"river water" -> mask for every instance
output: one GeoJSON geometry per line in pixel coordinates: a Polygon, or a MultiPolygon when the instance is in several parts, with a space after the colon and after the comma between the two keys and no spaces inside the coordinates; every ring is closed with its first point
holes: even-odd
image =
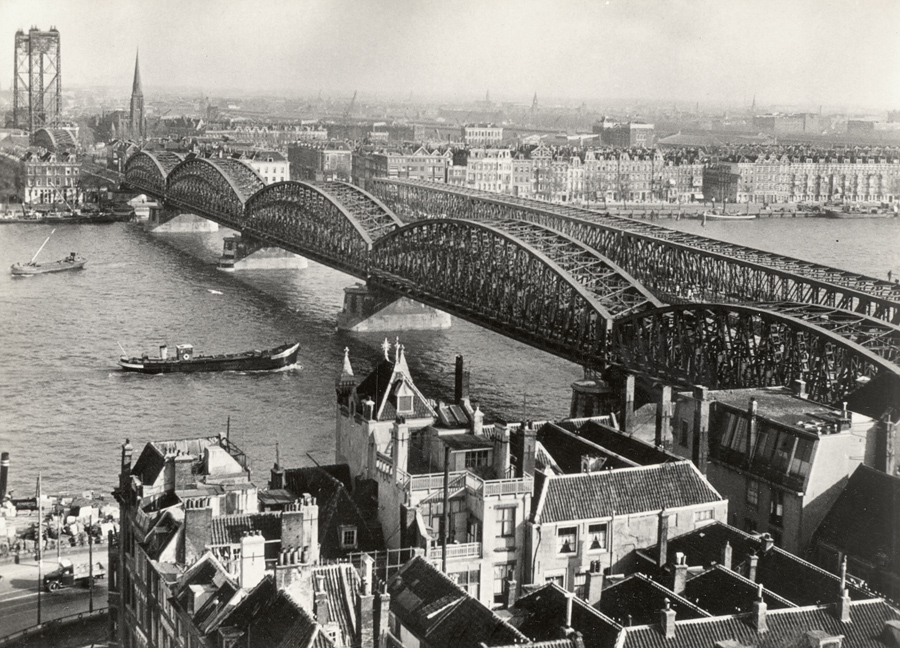
{"type": "MultiPolygon", "coordinates": [[[[0,274],[0,448],[11,453],[10,486],[19,498],[33,495],[38,472],[43,473],[45,492],[108,492],[115,486],[120,444],[128,437],[139,451],[148,440],[218,434],[230,419],[231,438],[250,455],[258,482],[264,482],[278,443],[283,465],[291,468],[334,460],[334,384],[347,346],[357,374],[364,374],[378,358],[383,335],[336,332],[335,323],[345,288],[355,279],[311,262],[305,270],[251,271],[228,274],[214,268],[227,230],[215,233],[152,235],[133,224],[59,226],[40,257],[46,261],[77,251],[90,260],[84,271],[15,279],[4,270],[0,274]],[[203,354],[269,347],[288,340],[301,341],[300,367],[272,373],[223,373],[153,376],[122,373],[115,364],[121,345],[130,353],[155,352],[158,344],[190,343],[203,354]]],[[[462,353],[471,372],[471,394],[488,414],[514,420],[564,417],[568,412],[571,382],[582,376],[579,367],[454,318],[453,327],[445,331],[403,333],[401,338],[415,382],[427,396],[452,398],[454,357],[462,353]]],[[[900,277],[900,222],[893,220],[828,221],[817,219],[769,219],[741,222],[661,221],[669,226],[884,278],[889,270],[900,277]]],[[[0,268],[29,259],[52,229],[41,225],[3,225],[0,229],[0,268]]]]}

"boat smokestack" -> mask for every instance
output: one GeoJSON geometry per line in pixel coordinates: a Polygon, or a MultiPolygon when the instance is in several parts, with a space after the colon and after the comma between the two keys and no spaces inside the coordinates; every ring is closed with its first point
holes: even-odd
{"type": "Polygon", "coordinates": [[[168,352],[167,345],[161,345],[159,348],[159,355],[160,359],[165,360],[166,360],[168,356],[168,352]]]}
{"type": "Polygon", "coordinates": [[[7,493],[9,465],[9,452],[3,452],[0,456],[0,503],[3,502],[7,493]]]}

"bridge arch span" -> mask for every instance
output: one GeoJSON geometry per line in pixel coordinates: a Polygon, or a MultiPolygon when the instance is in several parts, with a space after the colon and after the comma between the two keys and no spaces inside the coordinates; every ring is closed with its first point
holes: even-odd
{"type": "Polygon", "coordinates": [[[243,231],[302,255],[357,276],[365,277],[369,261],[369,253],[373,244],[373,232],[361,216],[343,199],[330,190],[330,186],[292,181],[285,181],[266,186],[251,197],[246,204],[243,231]]]}
{"type": "Polygon", "coordinates": [[[835,405],[860,386],[858,378],[871,378],[881,373],[900,375],[900,365],[834,330],[788,313],[759,306],[710,303],[691,303],[669,306],[624,317],[615,322],[611,336],[610,361],[674,383],[701,384],[713,389],[779,386],[788,386],[796,379],[805,380],[810,399],[835,405]]]}
{"type": "Polygon", "coordinates": [[[244,220],[244,205],[249,198],[265,186],[264,181],[255,170],[240,161],[228,158],[219,159],[199,158],[192,158],[186,160],[171,170],[167,177],[166,190],[166,202],[239,230],[244,220]]]}
{"type": "Polygon", "coordinates": [[[577,362],[600,361],[605,355],[608,331],[617,315],[613,301],[604,303],[602,290],[563,268],[550,250],[555,246],[573,243],[557,233],[544,228],[542,240],[505,231],[502,224],[449,219],[432,219],[413,223],[384,236],[375,243],[371,252],[370,283],[398,292],[534,346],[577,362]]]}
{"type": "Polygon", "coordinates": [[[125,182],[132,187],[161,199],[165,196],[167,176],[173,169],[184,161],[183,155],[169,151],[152,151],[142,150],[131,156],[125,163],[125,182]]]}

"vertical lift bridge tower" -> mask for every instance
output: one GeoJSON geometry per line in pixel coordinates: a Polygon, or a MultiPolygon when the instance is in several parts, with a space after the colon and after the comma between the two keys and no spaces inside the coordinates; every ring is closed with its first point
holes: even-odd
{"type": "Polygon", "coordinates": [[[61,70],[60,35],[54,26],[46,33],[33,26],[26,35],[20,28],[15,36],[14,79],[14,120],[16,127],[27,129],[32,133],[41,128],[53,125],[58,121],[60,113],[61,87],[61,70]]]}

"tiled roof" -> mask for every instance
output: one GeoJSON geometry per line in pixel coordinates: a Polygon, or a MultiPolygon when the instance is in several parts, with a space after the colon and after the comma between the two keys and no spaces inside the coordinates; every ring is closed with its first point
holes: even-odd
{"type": "Polygon", "coordinates": [[[608,517],[614,514],[625,515],[717,502],[724,500],[689,461],[571,475],[548,477],[541,484],[544,491],[535,497],[535,516],[538,521],[548,523],[608,517]]]}
{"type": "Polygon", "coordinates": [[[330,471],[331,467],[308,467],[284,470],[284,486],[298,497],[307,492],[316,499],[319,513],[318,527],[322,558],[327,559],[343,557],[345,553],[341,548],[340,526],[345,525],[357,526],[357,546],[353,551],[374,551],[383,549],[383,540],[379,526],[370,523],[370,519],[377,518],[377,500],[368,499],[372,510],[366,510],[355,501],[342,481],[335,477],[332,473],[343,474],[339,471],[330,471]]]}
{"type": "MultiPolygon", "coordinates": [[[[756,582],[763,584],[765,588],[797,605],[812,605],[829,602],[837,596],[840,582],[838,577],[774,546],[766,552],[762,540],[727,524],[715,522],[668,540],[666,553],[670,559],[680,552],[684,554],[688,565],[709,567],[715,562],[720,562],[723,548],[727,541],[732,547],[732,570],[747,576],[751,554],[758,558],[756,582]]],[[[855,600],[869,598],[873,596],[848,582],[850,597],[855,600]]],[[[654,546],[642,552],[655,561],[658,554],[658,547],[654,546]]]]}
{"type": "MultiPolygon", "coordinates": [[[[538,642],[547,641],[558,637],[565,623],[567,592],[552,582],[521,598],[516,602],[514,613],[521,621],[518,626],[520,632],[538,642]]],[[[572,628],[581,633],[586,648],[606,648],[612,645],[623,627],[576,596],[573,600],[572,621],[572,628]]]]}
{"type": "Polygon", "coordinates": [[[819,526],[816,539],[827,543],[852,556],[856,556],[881,568],[900,574],[900,478],[884,473],[861,464],[850,477],[846,486],[819,526]]]}
{"type": "Polygon", "coordinates": [[[660,611],[664,606],[667,599],[679,619],[691,619],[707,617],[709,614],[689,601],[641,574],[635,574],[604,589],[600,600],[595,607],[601,612],[621,625],[638,625],[656,622],[660,611]]]}
{"type": "Polygon", "coordinates": [[[478,601],[469,596],[446,576],[421,557],[415,557],[405,565],[391,581],[388,590],[391,596],[390,608],[401,624],[415,635],[424,644],[449,648],[477,648],[484,643],[488,645],[523,643],[528,640],[525,636],[478,601]]]}
{"type": "Polygon", "coordinates": [[[841,623],[831,606],[812,606],[768,611],[766,618],[768,631],[760,635],[752,625],[754,616],[746,614],[675,622],[675,637],[667,639],[657,624],[631,627],[623,629],[624,639],[619,648],[713,648],[717,642],[732,639],[743,645],[758,648],[779,648],[809,645],[805,636],[807,632],[817,630],[832,636],[843,635],[843,648],[882,648],[891,645],[881,640],[885,621],[900,618],[900,612],[880,600],[853,602],[850,607],[851,623],[841,623]]]}
{"type": "Polygon", "coordinates": [[[225,515],[212,518],[210,532],[210,545],[239,544],[242,536],[251,532],[260,532],[266,540],[279,540],[281,536],[281,517],[279,513],[254,513],[250,514],[241,514],[225,515]]]}
{"type": "Polygon", "coordinates": [[[355,568],[351,564],[344,563],[333,565],[315,567],[314,572],[314,577],[323,576],[324,589],[328,596],[329,610],[329,619],[338,623],[344,637],[351,638],[355,636],[356,630],[356,618],[354,604],[356,594],[359,590],[360,584],[360,578],[355,568]]]}

